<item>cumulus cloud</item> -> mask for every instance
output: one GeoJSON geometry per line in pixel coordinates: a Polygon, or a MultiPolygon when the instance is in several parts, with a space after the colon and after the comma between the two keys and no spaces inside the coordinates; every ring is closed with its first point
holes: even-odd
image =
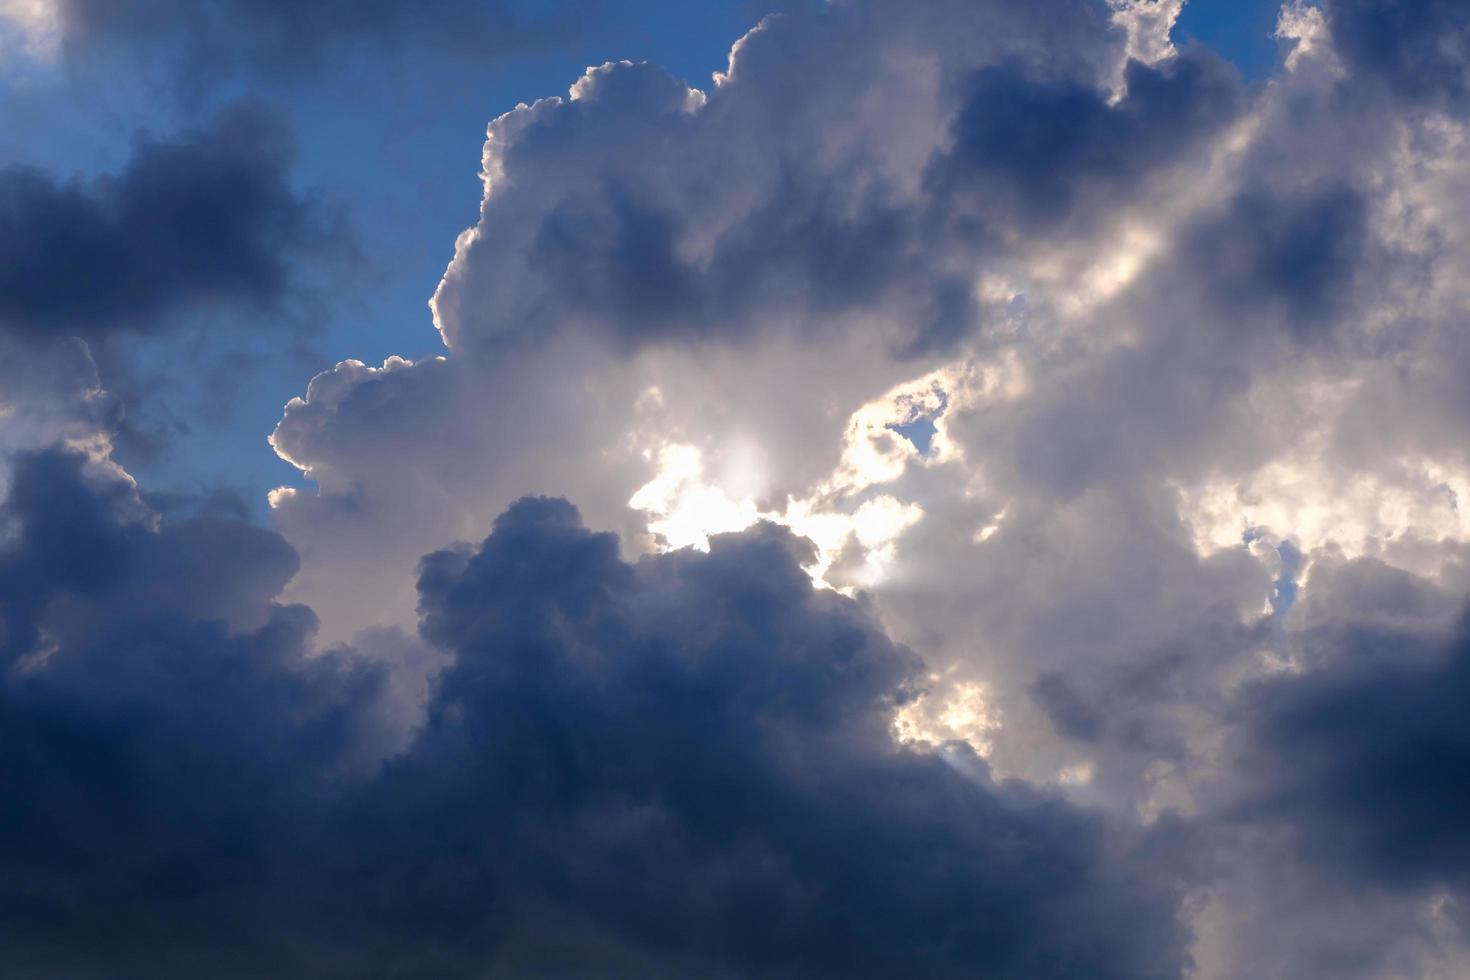
{"type": "Polygon", "coordinates": [[[270,943],[266,934],[243,925],[236,915],[265,898],[263,872],[318,808],[321,793],[371,766],[395,745],[391,710],[381,708],[386,672],[342,652],[311,655],[315,621],[310,610],[273,601],[297,563],[293,550],[274,533],[236,520],[206,516],[160,523],[125,474],[74,451],[54,449],[19,456],[3,512],[6,535],[1,561],[4,683],[0,706],[6,786],[0,843],[7,870],[0,878],[0,908],[5,909],[0,958],[11,975],[116,975],[118,971],[183,976],[224,952],[205,937],[234,933],[240,952],[270,943]]]}
{"type": "MultiPolygon", "coordinates": [[[[429,555],[420,580],[425,636],[456,651],[419,748],[386,785],[396,798],[444,799],[461,818],[444,831],[471,848],[489,829],[476,814],[506,814],[520,830],[501,895],[534,895],[552,921],[585,922],[584,942],[520,953],[576,972],[597,971],[608,955],[657,953],[669,970],[709,974],[889,975],[911,969],[934,975],[1066,976],[1080,969],[1117,976],[1170,975],[1180,952],[1167,888],[1138,881],[1112,861],[1105,824],[1043,794],[989,781],[981,761],[959,743],[935,754],[898,749],[888,734],[894,705],[914,696],[920,663],[886,639],[858,603],[813,587],[798,565],[808,547],[770,524],[712,539],[709,554],[685,551],[625,565],[611,536],[588,533],[563,501],[526,500],[512,506],[480,549],[429,555]],[[1119,942],[1113,916],[1142,916],[1151,925],[1119,942]],[[474,773],[446,784],[438,775],[446,759],[467,761],[474,773]],[[1027,852],[1056,855],[1042,862],[1019,857],[1027,852]]],[[[534,937],[546,927],[531,920],[520,928],[534,937]]]]}
{"type": "MultiPolygon", "coordinates": [[[[1125,59],[1123,32],[1087,3],[1025,6],[937,4],[909,12],[888,4],[854,4],[769,19],[741,40],[708,91],[692,89],[651,65],[609,64],[589,70],[568,95],[517,108],[490,123],[483,162],[486,191],[480,223],[464,235],[432,302],[437,327],[454,354],[447,361],[342,367],[316,380],[302,402],[292,402],[273,438],[279,450],[318,482],[321,496],[278,495],[276,520],[327,564],[359,564],[363,548],[392,549],[399,586],[359,600],[402,615],[411,607],[401,572],[440,539],[462,535],[526,492],[568,493],[600,524],[637,534],[625,504],[660,474],[655,464],[671,444],[697,449],[706,469],[739,486],[725,496],[748,513],[854,511],[880,490],[871,480],[827,494],[853,412],[939,367],[976,374],[1010,369],[1000,345],[1019,328],[1023,302],[1006,286],[1017,264],[1032,259],[1063,279],[1093,260],[1068,243],[1120,231],[1106,201],[1164,181],[1240,111],[1231,71],[1203,51],[1158,68],[1133,64],[1123,99],[1109,103],[1110,78],[1125,59]],[[1033,100],[1034,158],[1062,145],[1067,157],[1043,168],[1023,158],[986,159],[984,114],[1015,97],[1033,100]],[[436,442],[478,446],[446,466],[420,436],[391,442],[403,465],[384,469],[340,450],[351,443],[389,448],[348,402],[436,442]],[[389,503],[409,493],[445,501],[430,511],[389,503]],[[370,513],[376,529],[340,533],[370,513]],[[377,522],[412,524],[407,539],[377,522]],[[1057,103],[1081,116],[1047,117],[1057,103]]],[[[300,596],[322,610],[338,599],[305,587],[300,596]]]]}
{"type": "MultiPolygon", "coordinates": [[[[271,444],[313,484],[275,491],[271,532],[159,518],[108,463],[106,398],[78,361],[68,383],[90,407],[45,417],[84,456],[15,456],[3,617],[19,712],[112,710],[126,662],[70,673],[113,622],[164,673],[220,662],[263,729],[236,731],[238,706],[192,714],[159,684],[158,732],[207,731],[261,793],[201,793],[209,828],[236,828],[251,862],[170,878],[166,841],[111,881],[74,871],[56,885],[55,937],[83,927],[125,880],[162,881],[142,920],[202,893],[171,970],[230,947],[247,970],[532,975],[923,975],[1370,978],[1463,975],[1464,833],[1458,814],[1466,546],[1467,171],[1462,88],[1470,15],[1450,3],[1290,3],[1281,13],[1282,65],[1250,89],[1212,52],[1168,39],[1178,3],[847,2],[766,19],[733,47],[727,68],[697,89],[648,64],[591,67],[566,95],[516,107],[488,124],[480,221],[462,235],[430,305],[446,356],[337,364],[288,404],[271,444]],[[210,927],[242,907],[262,916],[247,949],[210,927]],[[228,575],[209,566],[216,548],[240,555],[228,575]]],[[[186,821],[163,791],[136,810],[149,827],[186,821]]],[[[114,945],[77,969],[147,949],[114,945]]]]}
{"type": "Polygon", "coordinates": [[[1380,975],[1453,963],[1458,949],[1439,914],[1385,892],[1378,907],[1416,941],[1380,942],[1384,955],[1334,958],[1330,915],[1274,932],[1271,894],[1329,895],[1323,871],[1289,854],[1270,870],[1216,820],[1241,765],[1227,734],[1257,685],[1298,666],[1315,619],[1347,617],[1350,604],[1332,605],[1335,562],[1375,561],[1452,594],[1462,588],[1463,399],[1453,391],[1463,360],[1463,129],[1455,93],[1463,15],[1436,4],[1288,6],[1278,32],[1289,44],[1278,75],[1252,91],[1211,51],[1161,42],[1178,5],[983,5],[854,3],[767,21],[735,45],[728,69],[697,91],[644,64],[594,68],[564,97],[517,108],[489,124],[482,220],[461,239],[432,305],[450,356],[429,363],[338,367],[288,408],[274,441],[321,489],[279,494],[274,519],[313,556],[295,587],[331,620],[411,619],[403,571],[419,552],[524,492],[565,493],[623,536],[628,553],[694,543],[764,516],[811,536],[819,552],[805,567],[824,586],[865,593],[887,628],[932,664],[929,693],[902,711],[902,730],[915,742],[968,737],[1001,771],[1054,785],[1150,825],[1189,821],[1201,850],[1242,855],[1239,874],[1202,860],[1191,901],[1199,975],[1380,975]],[[329,583],[376,555],[373,585],[349,609],[329,583]],[[1416,75],[1408,51],[1434,36],[1435,52],[1416,75]],[[1372,51],[1353,32],[1390,15],[1372,51]]]}
{"type": "Polygon", "coordinates": [[[1100,76],[1123,58],[1112,29],[1083,4],[1047,3],[1007,12],[939,4],[916,18],[873,3],[771,19],[743,38],[711,91],[693,90],[651,65],[609,64],[589,71],[566,98],[546,99],[498,117],[489,128],[483,166],[487,190],[480,224],[464,238],[434,299],[435,319],[451,348],[468,348],[573,328],[610,332],[625,342],[794,330],[847,334],[879,328],[897,352],[949,351],[984,319],[972,298],[971,269],[996,260],[987,247],[1014,245],[1038,224],[1089,215],[1147,180],[1234,115],[1239,99],[1231,70],[1207,51],[1197,49],[1157,67],[1130,62],[1123,98],[1110,103],[1100,76]],[[1049,18],[1060,38],[1040,53],[1029,42],[1049,18]]]}
{"type": "Polygon", "coordinates": [[[429,554],[419,575],[423,638],[453,660],[435,683],[421,732],[397,755],[385,669],[343,649],[309,656],[312,613],[273,601],[296,559],[276,534],[236,522],[203,518],[159,526],[127,480],[91,469],[81,455],[56,450],[22,457],[3,513],[12,533],[3,557],[6,797],[0,899],[8,924],[0,958],[12,974],[188,976],[207,964],[222,975],[357,976],[370,969],[453,976],[488,970],[514,973],[883,976],[915,967],[930,975],[1067,976],[1176,976],[1184,946],[1171,887],[1122,860],[1151,851],[1149,841],[1044,791],[996,783],[965,745],[917,753],[890,739],[891,709],[918,693],[919,659],[889,641],[861,604],[813,586],[799,565],[809,546],[772,525],[715,539],[708,555],[686,552],[624,564],[613,536],[586,531],[569,503],[540,497],[515,503],[481,546],[429,554]]]}

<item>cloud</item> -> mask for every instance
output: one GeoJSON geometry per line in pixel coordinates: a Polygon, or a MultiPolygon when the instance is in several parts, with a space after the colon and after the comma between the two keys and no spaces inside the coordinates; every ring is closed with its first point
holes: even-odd
{"type": "Polygon", "coordinates": [[[276,534],[237,521],[204,517],[160,524],[124,473],[74,451],[55,449],[19,456],[4,511],[7,535],[0,571],[5,583],[1,754],[8,777],[0,846],[8,869],[0,878],[0,903],[6,923],[0,948],[6,971],[21,977],[58,971],[99,976],[134,970],[180,976],[190,971],[188,943],[170,957],[165,932],[189,918],[193,935],[220,930],[224,911],[250,895],[260,859],[309,811],[314,795],[348,770],[374,760],[370,704],[381,685],[381,673],[334,654],[309,658],[314,618],[308,609],[276,605],[272,599],[295,568],[295,554],[276,534]]]}
{"type": "Polygon", "coordinates": [[[1325,186],[1285,196],[1262,189],[1244,189],[1229,202],[1225,215],[1199,229],[1189,246],[1199,250],[1199,265],[1209,268],[1218,300],[1244,323],[1275,323],[1275,328],[1309,338],[1317,326],[1328,324],[1351,298],[1350,291],[1365,250],[1367,209],[1361,193],[1347,186],[1325,186]]]}
{"type": "Polygon", "coordinates": [[[61,51],[76,65],[118,52],[151,68],[162,66],[183,95],[245,74],[259,80],[312,77],[359,54],[382,58],[416,45],[459,58],[509,57],[565,39],[577,26],[578,3],[527,5],[504,1],[431,0],[408,7],[390,0],[306,0],[302,2],[231,0],[204,5],[166,0],[49,0],[61,51]]]}
{"type": "Polygon", "coordinates": [[[743,38],[711,91],[693,90],[651,65],[609,64],[588,71],[565,99],[544,99],[501,116],[490,124],[483,165],[487,190],[480,224],[462,240],[433,301],[438,326],[451,348],[504,343],[566,329],[608,331],[630,345],[670,338],[736,339],[784,329],[833,334],[863,329],[875,315],[893,318],[886,341],[900,352],[951,351],[985,322],[965,270],[999,260],[994,246],[1014,247],[1043,216],[1050,224],[1115,206],[1118,192],[1140,185],[1233,118],[1239,107],[1238,83],[1229,68],[1205,50],[1194,50],[1159,67],[1130,63],[1123,100],[1111,105],[1102,66],[1123,59],[1112,33],[1081,5],[1057,2],[993,17],[982,39],[973,12],[938,3],[925,17],[907,18],[882,3],[772,18],[743,38]],[[1025,41],[1048,16],[1063,25],[1056,47],[1040,59],[1025,41]],[[952,44],[959,35],[976,39],[969,49],[952,44]]]}
{"type": "Polygon", "coordinates": [[[1377,3],[1370,0],[1329,0],[1323,5],[1334,48],[1345,64],[1351,86],[1370,90],[1381,89],[1391,97],[1410,103],[1446,107],[1462,113],[1470,96],[1470,15],[1454,0],[1407,0],[1391,3],[1377,3]]]}
{"type": "MultiPolygon", "coordinates": [[[[1445,601],[1430,586],[1363,558],[1343,571],[1362,580],[1350,583],[1396,619],[1365,618],[1361,605],[1354,621],[1337,616],[1307,634],[1319,654],[1300,671],[1257,686],[1247,698],[1254,775],[1260,781],[1250,804],[1289,826],[1297,846],[1312,860],[1380,886],[1403,888],[1433,884],[1464,891],[1470,871],[1470,833],[1457,815],[1465,790],[1462,759],[1466,738],[1460,705],[1468,679],[1464,621],[1444,631],[1441,616],[1425,616],[1445,601]]],[[[1323,582],[1322,591],[1343,589],[1342,584],[1323,582]]]]}
{"type": "MultiPolygon", "coordinates": [[[[174,949],[178,973],[217,948],[216,910],[254,910],[242,971],[542,975],[947,975],[1370,978],[1464,975],[1462,839],[1452,810],[1464,639],[1455,619],[1470,586],[1465,322],[1469,171],[1455,72],[1458,16],[1432,4],[1288,6],[1279,33],[1295,44],[1277,75],[1249,89],[1208,50],[1167,42],[1177,4],[849,2],[768,19],[734,46],[728,68],[698,90],[647,64],[592,67],[565,96],[516,107],[488,124],[481,219],[461,236],[432,304],[446,356],[337,364],[288,404],[271,442],[312,484],[272,494],[274,534],[148,510],[107,460],[109,402],[82,360],[56,362],[54,409],[33,413],[89,461],[16,464],[6,616],[21,696],[67,713],[131,690],[120,667],[68,671],[68,650],[109,651],[105,623],[168,672],[211,686],[218,655],[261,730],[240,731],[231,704],[197,720],[175,688],[158,683],[159,731],[214,730],[258,794],[220,797],[205,826],[244,830],[204,851],[263,858],[184,878],[200,928],[174,949]],[[1361,48],[1356,29],[1394,45],[1361,48]]],[[[119,881],[155,879],[152,844],[119,881]]],[[[177,911],[163,892],[138,917],[177,911]]]]}
{"type": "Polygon", "coordinates": [[[1214,974],[1320,977],[1454,976],[1465,963],[1463,825],[1452,817],[1457,783],[1452,757],[1461,738],[1454,700],[1463,668],[1463,587],[1452,592],[1376,559],[1322,559],[1288,618],[1283,660],[1232,693],[1230,710],[1220,724],[1226,765],[1213,776],[1201,830],[1218,869],[1198,900],[1208,910],[1194,922],[1211,954],[1214,974]],[[1252,936],[1250,946],[1233,945],[1230,936],[1252,936]]]}
{"type": "MultiPolygon", "coordinates": [[[[54,450],[21,458],[4,515],[14,532],[4,554],[7,681],[2,700],[7,792],[0,903],[10,924],[0,954],[8,973],[190,975],[206,962],[229,975],[356,976],[368,969],[456,975],[469,971],[734,975],[884,976],[916,966],[929,975],[1068,976],[1176,976],[1183,947],[1171,885],[1134,873],[1117,855],[1147,852],[1148,842],[1050,794],[990,780],[984,763],[961,745],[924,753],[899,747],[889,736],[893,710],[917,693],[920,661],[889,641],[858,602],[814,588],[799,566],[811,546],[770,525],[714,539],[711,549],[622,563],[614,537],[586,531],[570,504],[545,497],[516,502],[481,546],[426,556],[419,581],[423,638],[452,658],[434,686],[422,730],[396,755],[385,667],[343,650],[310,656],[311,612],[273,602],[296,557],[274,533],[210,517],[158,525],[126,479],[91,468],[82,456],[54,450]]],[[[406,638],[364,637],[403,662],[406,638]]]]}
{"type": "Polygon", "coordinates": [[[13,165],[0,175],[0,327],[30,339],[72,334],[93,339],[114,331],[150,332],[166,328],[183,312],[226,304],[273,311],[304,284],[299,268],[321,260],[338,260],[352,248],[339,217],[321,201],[296,191],[289,178],[294,146],[282,122],[257,107],[241,103],[218,114],[204,129],[186,131],[170,141],[140,135],[130,161],[118,174],[59,182],[35,169],[13,165]]]}
{"type": "Polygon", "coordinates": [[[1018,223],[1023,231],[1042,230],[1077,211],[1118,207],[1120,196],[1129,196],[1145,186],[1153,173],[1231,121],[1240,109],[1241,96],[1236,72],[1206,48],[1193,48],[1153,66],[1130,60],[1124,72],[1123,96],[1115,100],[1092,79],[1053,81],[1031,79],[1012,66],[982,69],[973,79],[954,123],[953,148],[932,163],[926,177],[940,193],[940,202],[953,195],[1001,220],[1018,223]]]}
{"type": "MultiPolygon", "coordinates": [[[[858,4],[772,17],[741,39],[713,87],[696,91],[653,66],[613,63],[590,69],[565,98],[543,99],[492,120],[482,159],[486,190],[480,223],[463,235],[431,305],[451,355],[447,361],[392,362],[380,370],[347,363],[315,380],[302,400],[292,402],[273,438],[276,446],[316,481],[321,494],[278,494],[275,519],[323,568],[321,588],[308,567],[295,594],[319,610],[335,636],[344,597],[328,585],[337,567],[373,565],[399,581],[356,593],[356,602],[403,620],[413,606],[404,578],[419,554],[488,520],[523,493],[565,493],[598,522],[638,540],[625,504],[658,476],[656,462],[671,444],[697,449],[708,472],[737,473],[755,512],[781,512],[829,482],[852,414],[904,383],[1006,346],[1024,306],[1004,285],[1033,263],[1066,280],[1119,232],[1115,198],[1176,181],[1185,162],[1205,153],[1242,109],[1238,84],[1219,60],[1199,51],[1157,68],[1134,64],[1121,102],[1108,102],[1127,39],[1088,3],[1015,6],[938,3],[908,13],[888,4],[858,4]],[[1095,121],[1074,139],[1070,156],[1047,168],[984,161],[984,146],[964,147],[964,125],[1019,92],[1045,106],[1060,91],[1095,121]],[[1060,185],[1068,195],[1049,218],[1054,235],[1032,236],[1036,223],[1004,201],[1042,198],[1060,185]],[[1040,51],[1032,40],[1040,31],[1055,41],[1040,51]]],[[[849,515],[868,501],[847,490],[836,506],[849,515]]],[[[810,500],[812,511],[830,511],[834,501],[810,500]]]]}
{"type": "Polygon", "coordinates": [[[8,64],[17,51],[32,60],[44,61],[54,57],[60,40],[59,12],[51,0],[4,0],[0,5],[0,53],[8,64]]]}
{"type": "MultiPolygon", "coordinates": [[[[889,735],[894,707],[912,697],[920,663],[886,639],[856,602],[813,587],[798,565],[810,547],[770,524],[712,539],[709,554],[685,551],[624,565],[612,536],[589,533],[563,501],[529,498],[510,507],[478,550],[440,552],[425,558],[420,584],[424,636],[455,651],[420,743],[379,788],[385,798],[419,801],[397,808],[400,827],[416,824],[415,812],[439,814],[438,834],[457,850],[495,839],[503,874],[465,879],[461,902],[488,888],[511,908],[533,900],[540,914],[517,922],[516,935],[544,937],[556,922],[582,923],[586,942],[524,950],[552,971],[597,971],[620,954],[649,956],[673,972],[885,976],[908,969],[932,975],[1065,976],[1084,968],[1100,976],[1166,976],[1177,970],[1178,942],[1166,887],[1134,880],[1109,860],[1105,824],[1047,795],[989,781],[981,761],[957,745],[933,754],[899,749],[889,735]],[[1134,915],[1151,923],[1143,932],[1120,937],[1115,925],[1134,915]],[[450,759],[470,768],[445,774],[450,759]]],[[[448,868],[391,867],[395,894],[423,894],[448,868]]]]}

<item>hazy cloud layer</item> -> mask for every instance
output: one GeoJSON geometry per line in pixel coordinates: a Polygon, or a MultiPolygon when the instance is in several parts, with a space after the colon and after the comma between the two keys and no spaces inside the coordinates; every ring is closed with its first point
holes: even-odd
{"type": "Polygon", "coordinates": [[[389,60],[405,47],[425,48],[434,55],[473,59],[520,55],[566,37],[576,29],[579,2],[527,4],[506,0],[433,0],[407,5],[389,0],[223,0],[204,4],[166,0],[38,0],[49,12],[61,51],[78,67],[101,56],[119,56],[150,69],[164,68],[185,97],[197,97],[197,89],[245,76],[261,81],[318,76],[342,66],[356,55],[389,60]]]}

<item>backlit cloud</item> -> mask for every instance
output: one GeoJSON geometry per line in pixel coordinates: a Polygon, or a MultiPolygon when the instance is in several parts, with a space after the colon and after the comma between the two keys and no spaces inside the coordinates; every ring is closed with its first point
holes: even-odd
{"type": "MultiPolygon", "coordinates": [[[[44,275],[13,272],[5,343],[46,352],[27,373],[0,359],[8,498],[0,547],[1,746],[20,806],[1,843],[0,908],[28,915],[22,939],[0,938],[20,974],[188,976],[219,962],[243,976],[947,976],[1354,980],[1464,975],[1469,831],[1462,810],[1469,476],[1468,9],[1439,0],[1290,2],[1278,15],[1279,65],[1252,85],[1221,55],[1171,33],[1182,3],[846,0],[766,17],[706,83],[626,60],[589,67],[561,96],[487,109],[480,208],[433,293],[422,356],[340,361],[288,402],[270,444],[302,477],[270,494],[270,531],[201,500],[167,506],[128,476],[113,449],[123,423],[82,339],[95,321],[139,331],[178,307],[269,300],[286,289],[316,212],[286,184],[267,140],[216,160],[196,137],[144,146],[121,177],[86,185],[12,174],[13,252],[71,285],[70,261],[99,273],[92,290],[47,288],[44,275]],[[173,159],[199,205],[122,220],[150,162],[173,159]],[[244,166],[253,198],[196,184],[217,165],[244,166]],[[91,236],[64,240],[42,217],[78,213],[91,236]],[[233,251],[187,248],[235,229],[233,251]]],[[[386,7],[348,32],[322,4],[276,22],[227,4],[252,43],[298,15],[321,46],[395,22],[386,7]]]]}

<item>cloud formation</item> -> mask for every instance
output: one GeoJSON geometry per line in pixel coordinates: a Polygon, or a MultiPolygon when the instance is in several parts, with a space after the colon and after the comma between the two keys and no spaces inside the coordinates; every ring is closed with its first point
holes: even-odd
{"type": "MultiPolygon", "coordinates": [[[[1169,19],[1119,3],[1112,24],[1090,5],[852,5],[767,21],[740,42],[712,88],[696,92],[649,66],[611,64],[589,71],[566,99],[541,100],[493,120],[485,148],[482,222],[463,236],[432,306],[451,356],[430,362],[339,366],[288,408],[274,444],[318,483],[320,494],[279,494],[275,520],[315,557],[294,586],[328,618],[407,620],[411,596],[388,570],[524,492],[563,492],[642,548],[693,541],[766,515],[819,542],[812,568],[828,585],[866,589],[888,628],[933,663],[940,680],[903,715],[911,739],[973,738],[994,765],[1152,823],[1172,813],[1196,824],[1195,846],[1222,855],[1249,851],[1216,817],[1242,779],[1225,745],[1245,691],[1301,659],[1309,610],[1325,608],[1331,560],[1372,560],[1462,590],[1458,497],[1468,470],[1454,437],[1465,415],[1453,386],[1465,300],[1455,275],[1467,259],[1456,202],[1465,178],[1452,80],[1454,44],[1416,90],[1353,46],[1350,34],[1379,8],[1290,5],[1281,18],[1285,65],[1267,85],[1248,91],[1213,53],[1143,38],[1169,19]],[[344,603],[331,582],[377,555],[371,589],[344,603]],[[935,429],[926,450],[898,434],[917,420],[935,429]]],[[[1459,955],[1408,900],[1381,892],[1380,955],[1334,961],[1330,922],[1287,917],[1269,897],[1293,892],[1250,857],[1223,877],[1204,859],[1192,886],[1198,975],[1373,975],[1459,955]]],[[[1434,17],[1450,39],[1464,18],[1431,5],[1403,8],[1406,44],[1434,17]]],[[[1322,871],[1290,857],[1296,894],[1328,895],[1322,871]]]]}
{"type": "Polygon", "coordinates": [[[215,115],[208,125],[166,140],[140,135],[129,163],[118,174],[62,181],[33,168],[12,165],[0,174],[0,329],[31,339],[73,335],[94,339],[116,330],[153,332],[173,323],[180,312],[229,305],[266,310],[283,305],[305,280],[299,268],[321,259],[338,260],[352,248],[341,218],[323,202],[297,191],[289,178],[294,149],[290,132],[280,120],[258,107],[240,103],[215,115]]]}
{"type": "Polygon", "coordinates": [[[39,0],[56,47],[77,65],[110,54],[167,69],[182,94],[244,75],[260,80],[319,75],[359,54],[381,59],[412,45],[467,59],[522,54],[566,37],[577,25],[578,2],[525,5],[509,1],[430,0],[409,7],[391,0],[226,0],[202,5],[174,0],[39,0]]]}
{"type": "MultiPolygon", "coordinates": [[[[37,424],[4,444],[11,472],[0,583],[7,761],[22,777],[0,902],[33,918],[0,948],[20,973],[197,972],[199,963],[236,962],[242,975],[891,976],[1322,978],[1458,977],[1466,972],[1463,765],[1470,463],[1465,446],[1470,189],[1463,96],[1470,14],[1447,2],[1292,2],[1281,10],[1278,71],[1250,88],[1212,51],[1169,41],[1178,2],[845,2],[768,18],[735,44],[725,70],[697,89],[648,64],[591,67],[566,95],[516,107],[488,123],[480,220],[463,234],[430,304],[445,356],[337,364],[287,405],[271,444],[313,484],[275,491],[270,532],[218,513],[161,514],[108,455],[117,420],[81,349],[8,399],[37,424]]],[[[160,307],[197,293],[153,283],[160,307]]]]}
{"type": "Polygon", "coordinates": [[[1330,0],[1323,6],[1334,49],[1347,68],[1349,84],[1356,89],[1383,89],[1388,96],[1414,104],[1448,108],[1463,114],[1470,91],[1470,38],[1464,13],[1452,0],[1411,0],[1399,3],[1381,3],[1370,0],[1330,0]]]}
{"type": "Polygon", "coordinates": [[[383,769],[394,720],[383,712],[387,670],[342,650],[309,657],[310,611],[273,602],[296,558],[279,536],[228,520],[202,518],[158,525],[129,482],[62,451],[22,458],[4,511],[15,535],[4,556],[6,787],[3,962],[15,974],[187,976],[206,964],[221,975],[352,976],[377,971],[453,976],[484,972],[876,976],[916,967],[929,975],[1068,976],[1174,976],[1184,948],[1169,886],[1139,874],[1119,857],[1149,845],[1051,794],[994,782],[967,746],[915,753],[890,739],[891,707],[913,697],[923,676],[916,656],[890,642],[859,603],[813,586],[798,564],[811,547],[771,525],[716,539],[709,554],[682,553],[623,564],[613,536],[588,532],[567,502],[543,498],[516,502],[481,546],[429,554],[419,577],[424,639],[454,659],[435,683],[421,732],[383,769]]]}

